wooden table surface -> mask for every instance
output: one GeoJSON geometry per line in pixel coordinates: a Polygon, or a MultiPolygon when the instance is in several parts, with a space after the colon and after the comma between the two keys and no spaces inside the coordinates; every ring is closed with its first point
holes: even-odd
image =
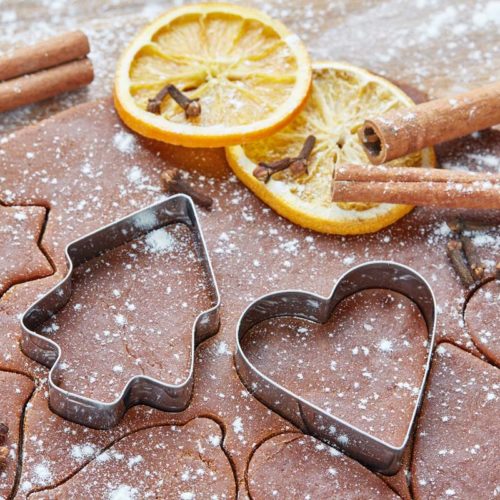
{"type": "MultiPolygon", "coordinates": [[[[449,95],[500,79],[500,0],[461,1],[427,0],[314,0],[310,2],[295,0],[258,0],[247,2],[234,2],[261,8],[272,16],[281,20],[303,38],[315,60],[335,59],[347,61],[411,84],[426,92],[432,97],[449,95]]],[[[183,3],[178,1],[90,0],[0,0],[0,52],[11,48],[72,29],[83,29],[90,38],[96,77],[90,88],[7,113],[0,116],[0,134],[4,133],[81,102],[108,95],[110,91],[116,58],[138,28],[171,6],[183,3]]]]}

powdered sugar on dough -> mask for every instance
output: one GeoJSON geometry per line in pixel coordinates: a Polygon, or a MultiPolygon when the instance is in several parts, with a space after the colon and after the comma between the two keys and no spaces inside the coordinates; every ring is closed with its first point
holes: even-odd
{"type": "Polygon", "coordinates": [[[112,488],[109,492],[108,496],[109,500],[135,500],[138,496],[138,490],[126,484],[121,484],[116,488],[112,488]]]}
{"type": "Polygon", "coordinates": [[[122,153],[131,154],[134,152],[137,139],[132,133],[128,133],[124,131],[120,131],[115,134],[113,138],[113,143],[116,148],[122,153]]]}
{"type": "Polygon", "coordinates": [[[179,243],[175,240],[174,236],[164,228],[160,228],[151,232],[146,235],[145,240],[145,245],[146,251],[162,255],[162,254],[173,251],[174,249],[178,249],[179,243]]]}

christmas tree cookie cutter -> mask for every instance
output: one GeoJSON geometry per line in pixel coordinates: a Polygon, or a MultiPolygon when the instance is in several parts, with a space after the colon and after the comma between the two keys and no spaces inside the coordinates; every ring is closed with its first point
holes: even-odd
{"type": "Polygon", "coordinates": [[[114,222],[68,244],[65,253],[68,264],[68,272],[60,282],[28,308],[21,318],[22,335],[21,346],[24,353],[34,360],[50,368],[48,379],[50,409],[62,417],[92,428],[107,429],[116,425],[128,408],[142,403],[165,411],[183,411],[188,405],[192,394],[194,379],[194,360],[196,345],[218,332],[220,318],[220,295],[200,223],[192,199],[186,195],[177,194],[114,222]],[[191,339],[191,356],[188,377],[179,384],[167,384],[146,375],[136,375],[130,378],[118,397],[114,401],[107,403],[65,390],[59,384],[63,372],[60,368],[61,350],[59,344],[36,331],[42,324],[68,303],[72,292],[72,275],[76,267],[92,258],[157,229],[176,222],[186,224],[192,231],[197,255],[204,268],[214,305],[198,315],[193,324],[191,339]]]}

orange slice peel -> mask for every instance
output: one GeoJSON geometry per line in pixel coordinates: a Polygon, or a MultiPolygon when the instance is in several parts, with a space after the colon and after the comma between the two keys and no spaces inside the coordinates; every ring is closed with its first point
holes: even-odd
{"type": "MultiPolygon", "coordinates": [[[[403,91],[390,82],[365,70],[346,63],[324,62],[313,64],[313,81],[311,94],[302,112],[287,126],[272,136],[256,142],[226,148],[226,157],[235,174],[251,191],[282,216],[299,225],[319,232],[345,235],[375,232],[393,223],[411,211],[413,207],[407,205],[352,203],[335,203],[331,201],[331,183],[334,166],[345,162],[370,166],[359,139],[357,133],[367,115],[375,115],[403,107],[411,107],[415,104],[403,91]],[[297,156],[309,134],[317,138],[308,163],[307,171],[297,177],[288,169],[275,173],[267,182],[257,179],[253,173],[259,163],[269,164],[283,158],[292,158],[297,156]]],[[[421,151],[393,161],[386,165],[434,167],[437,163],[432,147],[421,151]]]]}
{"type": "Polygon", "coordinates": [[[141,135],[169,143],[191,147],[218,147],[248,142],[269,136],[291,121],[305,103],[310,88],[312,72],[309,56],[303,43],[281,23],[255,9],[227,4],[208,3],[183,6],[172,10],[159,17],[141,30],[122,55],[117,65],[114,88],[114,100],[117,111],[127,125],[141,135]],[[167,84],[173,84],[190,99],[199,99],[201,114],[190,118],[175,101],[167,96],[162,102],[158,114],[147,111],[148,101],[156,96],[167,84]]]}

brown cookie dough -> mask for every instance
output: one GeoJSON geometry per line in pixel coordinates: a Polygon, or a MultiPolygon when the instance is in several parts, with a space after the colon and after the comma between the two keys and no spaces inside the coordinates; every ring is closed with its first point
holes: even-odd
{"type": "MultiPolygon", "coordinates": [[[[90,463],[64,484],[54,489],[33,494],[29,498],[38,499],[75,498],[108,498],[112,500],[124,499],[131,500],[148,497],[169,499],[193,500],[197,498],[209,498],[230,499],[235,498],[236,490],[235,480],[230,463],[220,446],[222,435],[221,429],[214,421],[204,418],[197,418],[182,427],[156,427],[145,429],[129,435],[117,442],[100,454],[90,463]]],[[[51,473],[48,469],[44,469],[47,476],[51,473]]],[[[77,454],[86,450],[76,450],[77,454]]]]}
{"type": "MultiPolygon", "coordinates": [[[[466,293],[451,269],[444,248],[450,233],[444,221],[449,212],[417,209],[398,223],[376,234],[347,238],[317,234],[293,225],[278,216],[229,174],[215,179],[192,173],[191,180],[215,199],[212,212],[198,210],[222,297],[221,328],[216,336],[200,345],[196,352],[194,393],[189,409],[180,413],[163,413],[166,424],[183,423],[197,416],[212,417],[225,428],[223,447],[233,463],[241,494],[245,491],[245,473],[250,456],[257,445],[271,436],[291,429],[290,425],[250,396],[241,383],[234,369],[233,357],[236,324],[241,313],[250,301],[265,293],[290,288],[300,288],[327,295],[337,277],[351,266],[373,259],[390,259],[412,266],[423,274],[432,285],[440,307],[438,335],[474,349],[473,344],[463,327],[462,308],[466,293]]],[[[208,173],[225,169],[220,153],[160,147],[160,157],[150,143],[133,136],[118,120],[109,99],[76,107],[35,126],[17,132],[0,145],[3,160],[0,164],[0,199],[12,203],[37,203],[50,206],[49,218],[43,241],[61,276],[65,272],[64,245],[75,238],[157,200],[161,193],[159,172],[169,164],[181,167],[201,162],[208,173]],[[26,161],[26,151],[36,153],[36,161],[26,161]],[[212,161],[220,162],[210,169],[212,161]]],[[[129,423],[110,431],[99,431],[99,440],[93,431],[63,420],[51,413],[43,391],[37,395],[44,403],[27,410],[26,453],[23,464],[23,481],[31,481],[41,456],[50,457],[51,482],[46,487],[62,483],[93,457],[86,455],[78,461],[68,460],[73,446],[95,445],[96,452],[148,421],[151,410],[144,407],[132,408],[123,420],[129,423]]],[[[17,317],[41,293],[54,284],[50,278],[12,287],[11,301],[0,300],[0,311],[9,317],[9,329],[0,329],[0,341],[10,366],[17,365],[19,370],[33,370],[19,351],[17,317]]],[[[46,378],[46,369],[38,367],[37,380],[46,378]]],[[[27,496],[29,489],[18,492],[19,499],[27,496]]]]}
{"type": "Polygon", "coordinates": [[[356,499],[399,498],[381,479],[358,463],[312,437],[297,433],[288,433],[273,437],[261,444],[252,457],[248,470],[248,484],[250,495],[254,500],[274,498],[279,499],[302,498],[310,499],[329,498],[356,499]]]}
{"type": "Polygon", "coordinates": [[[448,343],[442,343],[436,350],[429,381],[427,394],[418,423],[413,456],[411,482],[416,499],[439,498],[493,498],[499,494],[500,469],[499,465],[500,445],[498,438],[500,430],[500,370],[448,343]]]}
{"type": "Polygon", "coordinates": [[[9,204],[33,204],[47,206],[49,210],[48,221],[43,240],[43,245],[60,273],[64,273],[66,266],[64,251],[65,245],[77,238],[159,199],[161,193],[159,174],[164,165],[162,160],[142,146],[137,136],[127,131],[118,120],[109,100],[81,105],[46,120],[38,125],[27,127],[6,137],[0,145],[0,154],[2,158],[0,165],[0,201],[9,204]]]}
{"type": "Polygon", "coordinates": [[[25,440],[18,498],[23,498],[28,495],[30,491],[35,491],[49,485],[62,483],[66,479],[109,447],[116,441],[133,432],[146,428],[157,426],[161,426],[172,423],[171,414],[153,409],[140,406],[130,409],[117,427],[105,431],[101,431],[85,427],[65,420],[53,413],[49,409],[46,391],[44,387],[35,393],[26,412],[25,425],[25,434],[31,438],[25,440]],[[38,467],[43,457],[45,476],[51,480],[45,482],[39,473],[38,467]]]}
{"type": "Polygon", "coordinates": [[[0,465],[0,499],[8,498],[11,494],[18,469],[18,454],[22,446],[20,439],[20,431],[22,423],[22,418],[25,406],[33,391],[34,387],[34,383],[28,378],[22,375],[13,373],[0,371],[0,385],[1,389],[0,404],[0,423],[6,425],[8,429],[5,439],[1,439],[0,447],[6,447],[8,452],[6,460],[5,466],[0,465]]]}
{"type": "MultiPolygon", "coordinates": [[[[418,395],[427,354],[428,331],[424,320],[417,306],[405,296],[388,290],[374,289],[356,293],[341,302],[325,324],[317,324],[304,319],[288,317],[274,318],[256,325],[243,339],[242,346],[250,362],[271,379],[330,413],[395,446],[402,445],[418,395]]],[[[347,436],[335,436],[340,443],[347,436]]]]}
{"type": "Polygon", "coordinates": [[[179,385],[189,377],[192,352],[192,329],[197,316],[212,306],[210,285],[195,246],[194,235],[188,225],[177,223],[149,232],[144,237],[127,243],[87,262],[75,269],[72,295],[65,307],[40,327],[40,333],[58,343],[61,348],[62,388],[101,401],[111,401],[118,397],[132,376],[145,375],[167,383],[179,385]]]}
{"type": "Polygon", "coordinates": [[[53,270],[51,265],[39,247],[38,243],[46,217],[46,209],[42,207],[6,207],[0,205],[0,296],[14,284],[37,279],[52,274],[53,270]]]}
{"type": "Polygon", "coordinates": [[[484,284],[478,289],[474,293],[467,304],[464,316],[467,329],[477,348],[490,360],[498,366],[500,366],[500,280],[493,280],[484,284]]]}

